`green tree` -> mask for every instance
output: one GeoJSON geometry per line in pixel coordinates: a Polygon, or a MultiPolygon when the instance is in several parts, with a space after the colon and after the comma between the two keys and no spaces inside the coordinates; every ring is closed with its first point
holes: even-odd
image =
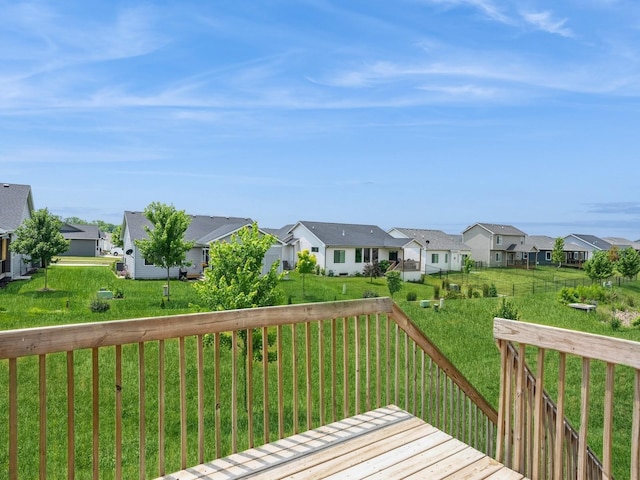
{"type": "Polygon", "coordinates": [[[297,253],[298,259],[296,269],[302,277],[302,285],[303,297],[305,294],[305,278],[306,274],[309,274],[314,272],[317,263],[317,259],[315,255],[310,254],[309,250],[305,249],[297,253]]]}
{"type": "Polygon", "coordinates": [[[640,255],[635,249],[628,247],[619,252],[618,260],[616,263],[616,268],[619,273],[630,280],[640,272],[640,255]]]}
{"type": "Polygon", "coordinates": [[[612,276],[614,271],[614,264],[610,259],[607,251],[597,251],[593,253],[592,258],[583,263],[583,268],[588,277],[593,281],[601,281],[612,276]]]}
{"type": "Polygon", "coordinates": [[[467,274],[469,274],[472,270],[475,262],[474,261],[470,256],[465,256],[463,266],[463,272],[467,274]]]}
{"type": "Polygon", "coordinates": [[[370,278],[370,283],[373,283],[373,278],[376,278],[382,276],[383,272],[378,262],[374,261],[373,263],[368,263],[364,265],[363,271],[363,275],[370,278]]]}
{"type": "Polygon", "coordinates": [[[124,242],[122,238],[122,224],[120,224],[115,226],[111,234],[111,243],[116,247],[124,248],[124,242]]]}
{"type": "MultiPolygon", "coordinates": [[[[206,306],[210,309],[216,311],[259,307],[276,305],[280,298],[277,286],[280,276],[277,271],[279,262],[275,261],[271,264],[267,273],[263,274],[263,264],[265,255],[276,240],[275,236],[260,233],[257,224],[244,227],[231,237],[229,242],[211,242],[209,251],[210,267],[204,272],[204,279],[193,285],[206,306]]],[[[239,335],[241,340],[240,352],[246,368],[248,360],[247,330],[240,330],[239,335]]],[[[263,340],[259,331],[255,330],[251,347],[254,359],[260,352],[263,340]]],[[[273,341],[267,337],[266,342],[273,341]]]]}
{"type": "Polygon", "coordinates": [[[144,209],[144,215],[152,225],[151,227],[145,225],[144,229],[149,238],[134,241],[146,261],[166,270],[167,278],[167,302],[170,298],[170,268],[187,264],[186,259],[186,253],[193,247],[194,242],[185,240],[185,233],[191,221],[188,215],[183,211],[179,211],[172,205],[166,205],[159,202],[153,202],[144,209]]]}
{"type": "Polygon", "coordinates": [[[390,294],[392,298],[396,292],[400,291],[402,287],[402,282],[400,277],[400,273],[396,271],[392,271],[386,273],[387,280],[387,284],[390,294]]]}
{"type": "Polygon", "coordinates": [[[552,251],[551,258],[553,263],[557,263],[559,269],[561,267],[562,263],[565,259],[564,247],[565,243],[563,237],[558,237],[555,239],[554,246],[552,251]]]}
{"type": "Polygon", "coordinates": [[[44,290],[48,290],[48,268],[54,256],[61,254],[68,250],[70,246],[70,241],[66,240],[61,232],[62,222],[59,217],[52,214],[46,208],[35,211],[30,219],[25,220],[15,231],[16,239],[10,245],[11,250],[17,253],[29,256],[32,261],[37,261],[41,263],[45,270],[45,279],[44,290]]]}

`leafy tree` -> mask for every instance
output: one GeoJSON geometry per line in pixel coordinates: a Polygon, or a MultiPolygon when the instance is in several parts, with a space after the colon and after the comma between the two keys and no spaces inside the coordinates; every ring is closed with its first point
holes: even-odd
{"type": "Polygon", "coordinates": [[[554,245],[551,256],[553,262],[557,264],[559,269],[561,267],[562,263],[565,259],[564,247],[565,243],[563,237],[557,237],[555,240],[554,245]]]}
{"type": "Polygon", "coordinates": [[[72,224],[88,224],[90,223],[85,220],[80,218],[81,217],[71,216],[72,217],[67,217],[63,219],[64,224],[65,223],[72,224]]]}
{"type": "MultiPolygon", "coordinates": [[[[193,285],[202,300],[208,308],[215,311],[250,308],[275,305],[279,302],[280,296],[276,289],[280,276],[277,271],[279,261],[273,262],[266,274],[262,273],[265,254],[276,241],[274,236],[261,234],[256,223],[239,230],[237,234],[232,235],[229,242],[219,242],[211,243],[209,252],[210,268],[204,271],[204,279],[193,285]]],[[[240,353],[246,366],[248,359],[247,330],[240,330],[239,335],[241,340],[240,353]]],[[[253,336],[252,347],[253,359],[261,353],[263,339],[257,330],[252,332],[253,336]]],[[[270,345],[274,338],[266,338],[270,345]]]]}
{"type": "Polygon", "coordinates": [[[116,225],[111,233],[111,242],[114,246],[122,248],[124,247],[124,242],[122,238],[121,239],[122,233],[122,224],[118,224],[120,225],[116,225]]]}
{"type": "Polygon", "coordinates": [[[463,272],[467,274],[469,274],[473,268],[474,265],[474,261],[470,256],[466,256],[464,259],[463,268],[463,272]]]}
{"type": "Polygon", "coordinates": [[[135,244],[140,250],[143,257],[148,262],[165,269],[167,274],[167,302],[170,297],[170,268],[187,264],[186,259],[186,253],[193,247],[194,241],[185,241],[184,236],[191,220],[184,211],[179,211],[172,205],[166,205],[159,202],[153,202],[144,209],[144,215],[151,222],[152,227],[144,225],[144,229],[149,237],[145,239],[135,240],[135,244]]]}
{"type": "Polygon", "coordinates": [[[394,294],[399,291],[402,287],[402,282],[400,277],[400,273],[396,271],[392,271],[386,273],[387,281],[387,285],[391,296],[393,299],[394,294]]]}
{"type": "Polygon", "coordinates": [[[592,258],[588,260],[583,264],[583,268],[588,277],[593,281],[601,281],[612,276],[614,271],[614,264],[610,259],[607,251],[597,251],[593,253],[592,258]]]}
{"type": "Polygon", "coordinates": [[[619,260],[619,250],[618,246],[614,245],[613,245],[608,252],[608,256],[611,262],[614,264],[619,260]]]}
{"type": "Polygon", "coordinates": [[[271,235],[262,235],[255,222],[252,226],[245,226],[232,236],[229,242],[219,242],[211,243],[209,252],[210,268],[205,271],[203,280],[193,285],[207,307],[213,310],[222,310],[239,309],[275,305],[280,298],[276,289],[279,278],[277,261],[272,264],[266,274],[262,274],[264,257],[269,248],[275,243],[275,237],[271,235]]]}
{"type": "Polygon", "coordinates": [[[381,277],[383,273],[378,262],[374,262],[372,263],[368,263],[364,265],[363,271],[363,275],[370,278],[370,283],[373,283],[373,278],[381,277]]]}
{"type": "Polygon", "coordinates": [[[27,255],[33,260],[40,261],[45,270],[45,279],[44,290],[48,290],[48,268],[54,256],[61,254],[68,250],[70,246],[70,241],[66,240],[60,231],[62,226],[62,222],[59,217],[52,214],[46,208],[35,211],[30,219],[25,220],[15,231],[17,239],[10,244],[11,250],[17,253],[27,255]]]}
{"type": "Polygon", "coordinates": [[[628,247],[620,251],[618,260],[616,264],[616,268],[619,273],[630,280],[640,272],[640,255],[635,249],[628,247]]]}
{"type": "Polygon", "coordinates": [[[301,274],[302,278],[302,283],[303,297],[305,294],[305,275],[314,272],[317,263],[317,259],[315,255],[310,254],[309,250],[305,249],[297,253],[298,261],[296,267],[297,271],[301,274]]]}

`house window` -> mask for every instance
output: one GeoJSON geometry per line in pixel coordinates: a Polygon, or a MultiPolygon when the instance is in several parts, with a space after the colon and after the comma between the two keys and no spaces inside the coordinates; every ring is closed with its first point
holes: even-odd
{"type": "Polygon", "coordinates": [[[545,254],[546,261],[551,261],[552,257],[552,253],[551,251],[547,251],[545,254]]]}
{"type": "Polygon", "coordinates": [[[319,247],[311,247],[311,251],[312,253],[316,253],[319,252],[319,247]]]}
{"type": "Polygon", "coordinates": [[[439,263],[439,254],[437,253],[432,253],[431,256],[431,262],[432,264],[436,264],[439,263]]]}
{"type": "Polygon", "coordinates": [[[502,245],[502,239],[501,235],[497,235],[496,238],[496,245],[502,245]]]}
{"type": "Polygon", "coordinates": [[[345,250],[334,250],[334,263],[345,263],[345,250]]]}
{"type": "Polygon", "coordinates": [[[496,264],[497,263],[502,263],[502,253],[500,252],[496,252],[495,257],[496,264]]]}
{"type": "Polygon", "coordinates": [[[366,263],[370,263],[371,261],[371,249],[369,248],[365,248],[363,249],[364,257],[364,262],[366,263]]]}
{"type": "Polygon", "coordinates": [[[449,254],[447,253],[445,254],[445,258],[444,260],[445,264],[448,264],[449,260],[449,254]]]}
{"type": "Polygon", "coordinates": [[[355,251],[355,263],[362,263],[362,257],[363,259],[362,250],[364,249],[360,248],[356,248],[355,251]]]}
{"type": "Polygon", "coordinates": [[[522,259],[525,260],[529,259],[528,258],[528,253],[524,252],[522,255],[522,259]]]}
{"type": "Polygon", "coordinates": [[[397,262],[398,260],[398,251],[390,251],[389,254],[389,261],[393,262],[397,262]]]}
{"type": "Polygon", "coordinates": [[[145,257],[144,261],[144,265],[147,266],[152,266],[155,264],[150,261],[148,261],[145,257]]]}
{"type": "Polygon", "coordinates": [[[203,248],[202,255],[202,264],[204,265],[208,265],[209,261],[209,248],[203,248]]]}

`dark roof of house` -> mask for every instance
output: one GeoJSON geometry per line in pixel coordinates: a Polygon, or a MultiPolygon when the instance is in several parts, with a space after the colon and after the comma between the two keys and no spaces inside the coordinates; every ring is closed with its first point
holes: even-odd
{"type": "Polygon", "coordinates": [[[598,237],[593,235],[583,234],[574,234],[569,235],[579,239],[601,250],[609,250],[612,246],[610,243],[598,237]]]}
{"type": "Polygon", "coordinates": [[[432,250],[471,250],[462,241],[462,235],[456,235],[448,234],[440,230],[403,228],[395,227],[395,229],[407,236],[409,238],[413,238],[425,248],[432,250]]]}
{"type": "MultiPolygon", "coordinates": [[[[525,244],[533,245],[538,248],[539,251],[552,251],[555,246],[555,238],[549,236],[541,235],[530,235],[525,240],[525,244]]],[[[589,250],[575,243],[565,241],[563,251],[568,252],[585,252],[589,250]]]]}
{"type": "Polygon", "coordinates": [[[348,224],[305,221],[301,221],[297,223],[303,225],[327,246],[381,247],[402,247],[413,239],[395,238],[376,225],[348,224]]]}
{"type": "Polygon", "coordinates": [[[15,231],[22,223],[25,206],[33,211],[33,203],[31,189],[30,185],[11,184],[5,183],[0,185],[0,228],[6,231],[15,231]]]}
{"type": "MultiPolygon", "coordinates": [[[[185,240],[190,241],[194,241],[199,245],[205,245],[211,241],[221,238],[237,230],[246,225],[250,225],[254,222],[251,218],[195,215],[189,215],[191,221],[185,233],[185,240]]],[[[151,227],[151,223],[146,218],[142,212],[125,211],[125,219],[132,239],[141,239],[148,238],[143,226],[151,227]]]]}
{"type": "Polygon", "coordinates": [[[524,232],[511,225],[494,224],[488,223],[476,223],[466,228],[465,232],[474,226],[478,225],[484,228],[493,234],[503,235],[520,236],[527,236],[524,232]]]}
{"type": "Polygon", "coordinates": [[[636,250],[640,250],[640,241],[631,241],[625,238],[617,237],[605,237],[602,239],[610,244],[619,248],[622,249],[630,247],[636,250]]]}
{"type": "Polygon", "coordinates": [[[288,224],[283,227],[279,228],[261,228],[261,230],[265,232],[274,236],[280,240],[285,243],[289,242],[292,238],[290,231],[293,228],[294,224],[288,224]]]}
{"type": "Polygon", "coordinates": [[[77,224],[64,223],[61,229],[64,238],[68,240],[95,240],[101,238],[102,234],[97,225],[77,224]]]}

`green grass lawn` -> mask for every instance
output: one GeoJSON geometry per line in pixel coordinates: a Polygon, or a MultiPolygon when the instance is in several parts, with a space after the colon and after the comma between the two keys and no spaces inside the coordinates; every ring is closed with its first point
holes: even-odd
{"type": "MultiPolygon", "coordinates": [[[[516,291],[517,295],[510,298],[520,315],[521,320],[640,341],[640,328],[624,327],[615,330],[610,326],[611,309],[605,305],[598,306],[598,312],[589,314],[569,308],[559,302],[555,289],[567,282],[582,281],[585,277],[583,272],[571,269],[539,268],[535,272],[523,270],[489,269],[467,275],[451,274],[446,278],[432,278],[425,284],[404,283],[401,291],[394,298],[399,305],[452,361],[490,403],[497,407],[500,361],[492,333],[492,321],[500,298],[444,299],[444,309],[421,308],[419,302],[406,300],[408,291],[416,294],[417,299],[432,299],[436,287],[444,296],[443,280],[460,285],[463,294],[470,286],[480,292],[483,284],[495,284],[500,295],[516,291]]],[[[43,292],[44,276],[40,271],[27,281],[15,281],[0,290],[0,329],[7,329],[178,314],[198,311],[199,299],[191,282],[171,281],[171,300],[167,302],[163,294],[164,280],[133,281],[117,278],[109,266],[88,267],[55,265],[50,268],[48,285],[51,290],[43,292]],[[123,292],[123,298],[110,300],[110,310],[94,314],[88,307],[100,288],[123,292]]],[[[301,277],[292,271],[280,284],[282,304],[355,299],[368,295],[389,296],[384,278],[306,276],[303,289],[301,277]]],[[[624,381],[631,372],[620,367],[616,373],[622,380],[616,388],[616,446],[621,451],[616,469],[618,479],[628,475],[628,459],[621,453],[627,451],[632,407],[631,381],[624,381]]],[[[614,286],[620,304],[630,311],[640,304],[640,282],[634,281],[614,286]]],[[[579,365],[571,365],[569,380],[570,404],[569,417],[576,426],[578,421],[572,413],[578,411],[580,374],[579,365]]],[[[596,410],[600,406],[604,384],[601,370],[595,369],[592,382],[592,396],[596,410]]],[[[598,455],[601,437],[596,415],[589,440],[598,455]]],[[[554,394],[553,366],[556,359],[550,355],[549,362],[548,390],[554,394]]]]}

